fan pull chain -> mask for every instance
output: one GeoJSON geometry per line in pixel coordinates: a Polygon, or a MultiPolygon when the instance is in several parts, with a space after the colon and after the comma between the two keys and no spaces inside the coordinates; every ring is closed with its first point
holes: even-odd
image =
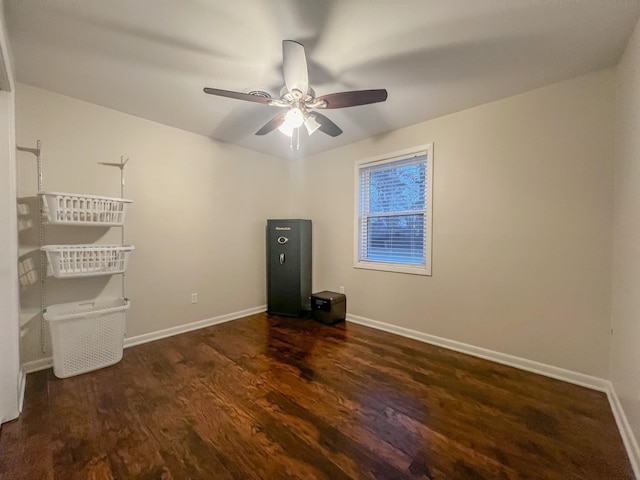
{"type": "Polygon", "coordinates": [[[300,128],[294,128],[292,134],[290,138],[290,149],[293,151],[299,151],[300,149],[300,145],[299,132],[300,128]]]}

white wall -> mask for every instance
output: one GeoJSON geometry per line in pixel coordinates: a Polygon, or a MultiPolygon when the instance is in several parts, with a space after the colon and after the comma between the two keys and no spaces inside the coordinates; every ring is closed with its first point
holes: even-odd
{"type": "Polygon", "coordinates": [[[629,43],[617,70],[617,88],[615,180],[613,243],[613,275],[612,320],[613,335],[611,341],[611,379],[636,438],[640,444],[640,135],[640,23],[629,43]]]}
{"type": "MultiPolygon", "coordinates": [[[[121,155],[132,157],[127,170],[127,197],[134,199],[126,227],[127,242],[136,246],[127,275],[127,295],[133,300],[128,319],[128,336],[135,336],[264,305],[264,219],[289,215],[314,219],[314,290],[346,288],[349,313],[604,378],[608,377],[611,264],[611,221],[613,173],[614,73],[609,69],[376,137],[293,163],[215,142],[210,139],[21,84],[17,86],[17,143],[27,147],[42,139],[46,190],[119,195],[118,170],[96,165],[96,161],[117,162],[121,155]],[[435,160],[433,277],[425,277],[353,269],[353,167],[355,160],[434,141],[435,160]],[[189,305],[190,292],[199,292],[200,304],[189,305]],[[282,179],[289,175],[289,188],[282,188],[282,179]]],[[[119,277],[108,280],[48,280],[48,304],[119,293],[119,277]]],[[[48,356],[40,351],[37,284],[22,284],[23,362],[48,356]]],[[[119,241],[119,229],[47,228],[47,243],[119,241]]],[[[19,198],[35,212],[35,163],[19,155],[19,198]]],[[[34,226],[21,231],[21,260],[33,258],[38,239],[34,226]]]]}
{"type": "Polygon", "coordinates": [[[15,120],[14,109],[13,72],[10,60],[10,52],[4,22],[4,12],[0,16],[0,34],[1,66],[9,82],[10,91],[0,91],[0,299],[0,423],[10,420],[18,416],[20,375],[19,350],[17,259],[18,255],[16,210],[15,161],[15,136],[14,132],[15,120]]]}
{"type": "MultiPolygon", "coordinates": [[[[29,86],[18,84],[16,101],[17,141],[21,146],[34,146],[37,138],[43,140],[44,190],[115,196],[120,194],[119,169],[99,166],[96,162],[119,162],[121,154],[131,158],[126,168],[126,197],[133,200],[126,223],[126,242],[135,245],[127,274],[127,295],[133,302],[127,316],[127,336],[136,336],[261,306],[266,303],[264,230],[267,218],[288,216],[288,190],[282,188],[281,179],[287,176],[287,161],[216,142],[211,139],[29,86]],[[199,304],[190,305],[191,292],[199,293],[199,304]]],[[[61,280],[50,278],[47,283],[47,304],[89,299],[99,295],[119,295],[120,275],[110,279],[103,277],[61,280]]],[[[21,294],[23,331],[22,362],[32,361],[50,354],[50,345],[43,354],[40,349],[39,295],[36,284],[24,277],[21,294]]],[[[47,244],[64,243],[120,242],[120,229],[47,227],[47,244]]],[[[37,213],[34,197],[37,187],[35,163],[19,153],[19,203],[29,206],[33,216],[37,213]]],[[[32,227],[20,231],[21,261],[37,261],[37,224],[34,220],[32,227]]]]}
{"type": "Polygon", "coordinates": [[[603,378],[608,376],[611,267],[610,263],[614,125],[614,73],[609,69],[402,129],[306,159],[295,215],[314,219],[314,290],[346,288],[348,313],[603,378]],[[433,277],[428,277],[353,269],[354,203],[353,169],[356,160],[434,142],[433,277]]]}

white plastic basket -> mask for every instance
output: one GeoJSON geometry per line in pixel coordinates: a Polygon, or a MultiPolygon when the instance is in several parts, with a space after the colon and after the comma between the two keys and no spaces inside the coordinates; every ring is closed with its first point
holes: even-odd
{"type": "Polygon", "coordinates": [[[54,373],[56,377],[65,378],[94,370],[118,363],[122,359],[125,328],[126,311],[130,305],[129,300],[124,298],[114,298],[82,303],[71,303],[52,305],[44,310],[43,315],[48,322],[52,343],[54,373]]]}
{"type": "Polygon", "coordinates": [[[128,204],[132,203],[132,200],[99,196],[52,192],[39,192],[38,194],[42,199],[42,205],[45,222],[50,224],[67,225],[119,226],[124,224],[128,204]]]}
{"type": "Polygon", "coordinates": [[[112,245],[86,244],[84,245],[48,245],[40,248],[46,253],[52,274],[57,278],[66,278],[114,274],[126,272],[130,252],[134,250],[134,245],[112,245]]]}

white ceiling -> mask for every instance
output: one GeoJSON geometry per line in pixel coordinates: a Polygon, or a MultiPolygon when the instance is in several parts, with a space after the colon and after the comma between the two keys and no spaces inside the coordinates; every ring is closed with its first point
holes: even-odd
{"type": "Polygon", "coordinates": [[[203,86],[246,92],[263,89],[276,98],[283,84],[281,67],[282,39],[296,39],[306,46],[310,82],[317,95],[348,90],[387,88],[390,98],[384,103],[323,112],[345,131],[336,139],[320,133],[301,136],[302,154],[312,154],[585,73],[617,64],[640,14],[640,0],[160,0],[5,0],[6,18],[18,81],[265,153],[283,157],[291,156],[288,138],[276,131],[262,137],[253,133],[281,110],[274,107],[203,94],[203,86]]]}

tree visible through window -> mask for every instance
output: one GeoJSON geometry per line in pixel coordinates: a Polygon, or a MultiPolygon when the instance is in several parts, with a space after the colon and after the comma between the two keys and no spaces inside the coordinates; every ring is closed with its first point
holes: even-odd
{"type": "Polygon", "coordinates": [[[402,271],[413,273],[430,274],[430,237],[431,215],[430,186],[431,182],[430,153],[430,146],[425,150],[389,159],[362,162],[357,165],[358,181],[358,224],[357,267],[402,271]]]}

